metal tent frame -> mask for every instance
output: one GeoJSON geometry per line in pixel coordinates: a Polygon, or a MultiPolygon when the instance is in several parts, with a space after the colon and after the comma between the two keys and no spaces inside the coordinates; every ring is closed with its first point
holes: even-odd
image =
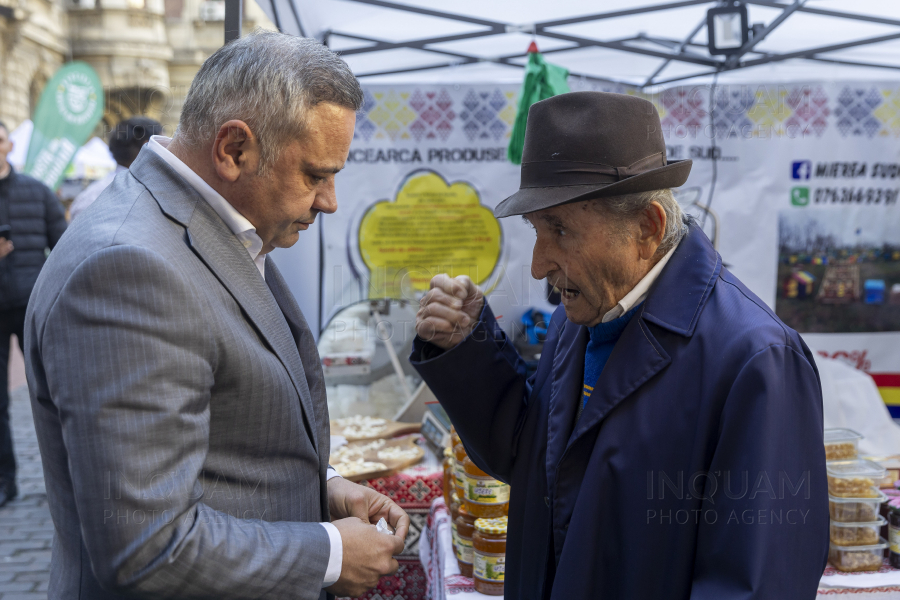
{"type": "MultiPolygon", "coordinates": [[[[781,11],[768,25],[757,27],[751,39],[735,53],[722,57],[708,55],[706,44],[694,43],[694,38],[706,25],[705,19],[694,27],[686,38],[679,40],[641,34],[619,39],[603,40],[564,33],[554,29],[563,26],[658,12],[697,5],[718,6],[732,3],[725,0],[681,0],[628,9],[525,24],[515,24],[383,0],[345,0],[350,2],[388,9],[403,14],[421,15],[479,27],[479,30],[443,36],[392,41],[331,29],[324,32],[321,40],[328,46],[334,35],[369,45],[340,50],[342,57],[401,49],[424,51],[435,56],[437,62],[427,65],[386,69],[356,74],[360,78],[448,68],[477,63],[492,63],[514,67],[524,67],[525,52],[487,58],[436,47],[437,44],[517,33],[524,33],[562,41],[571,44],[563,48],[544,50],[545,54],[589,48],[604,48],[661,59],[661,64],[639,87],[663,84],[794,59],[882,69],[900,70],[900,58],[893,64],[882,64],[829,57],[827,53],[900,39],[900,19],[807,7],[808,0],[795,0],[789,3],[770,0],[742,0],[746,4],[777,9],[781,11]],[[803,13],[894,26],[898,31],[886,35],[780,53],[762,51],[755,49],[768,35],[798,13],[803,13]],[[707,67],[701,72],[659,80],[660,74],[672,61],[707,67]]],[[[270,14],[279,30],[296,35],[305,35],[298,7],[300,0],[258,0],[266,12],[270,14]]],[[[241,0],[226,0],[226,42],[239,34],[241,0]]],[[[615,83],[634,84],[572,71],[574,77],[615,83]]]]}

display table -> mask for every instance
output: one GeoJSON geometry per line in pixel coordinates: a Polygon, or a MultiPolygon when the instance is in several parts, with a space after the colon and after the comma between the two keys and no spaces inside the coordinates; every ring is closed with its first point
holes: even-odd
{"type": "MultiPolygon", "coordinates": [[[[418,547],[419,556],[425,572],[428,597],[434,600],[445,600],[447,596],[452,596],[454,600],[498,598],[484,595],[475,591],[472,580],[461,575],[452,547],[449,511],[442,497],[438,497],[432,503],[425,528],[421,532],[418,547]]],[[[817,597],[823,599],[846,597],[855,600],[900,600],[900,571],[891,567],[885,559],[884,565],[878,572],[866,573],[845,573],[838,571],[829,565],[826,569],[820,583],[817,597]]]]}
{"type": "Polygon", "coordinates": [[[497,596],[488,596],[475,591],[472,579],[461,575],[452,546],[452,541],[449,510],[443,498],[439,497],[433,501],[425,528],[422,532],[418,547],[419,555],[427,581],[428,597],[432,600],[444,600],[448,595],[453,596],[455,600],[501,598],[497,596]]]}
{"type": "Polygon", "coordinates": [[[877,572],[845,573],[837,570],[829,565],[826,569],[820,582],[818,597],[823,598],[847,597],[856,600],[900,600],[900,571],[891,567],[885,559],[883,567],[877,572]]]}
{"type": "Polygon", "coordinates": [[[424,570],[419,558],[419,544],[429,518],[429,510],[434,500],[439,499],[442,505],[443,470],[440,461],[426,445],[425,456],[421,462],[392,476],[360,482],[389,497],[408,513],[411,521],[409,533],[403,553],[395,557],[400,565],[397,573],[389,577],[383,577],[378,585],[360,598],[368,600],[426,600],[426,579],[424,570]]]}

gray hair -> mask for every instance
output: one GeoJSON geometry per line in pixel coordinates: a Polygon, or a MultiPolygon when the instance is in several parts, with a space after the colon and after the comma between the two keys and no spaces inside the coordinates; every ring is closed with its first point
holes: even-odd
{"type": "Polygon", "coordinates": [[[357,111],[362,107],[363,93],[359,83],[346,63],[335,53],[315,40],[273,32],[258,30],[220,48],[204,62],[193,81],[183,106],[176,138],[187,146],[196,148],[214,138],[222,124],[234,118],[246,122],[257,138],[260,148],[260,174],[267,173],[288,141],[302,138],[307,125],[307,111],[321,102],[328,102],[357,111]]]}
{"type": "Polygon", "coordinates": [[[654,201],[661,205],[666,215],[666,222],[664,234],[655,256],[663,256],[679,243],[687,231],[687,220],[681,208],[670,189],[661,189],[652,191],[600,198],[592,201],[593,206],[605,216],[610,217],[620,225],[620,231],[623,235],[630,236],[629,224],[634,222],[643,211],[654,201]]]}

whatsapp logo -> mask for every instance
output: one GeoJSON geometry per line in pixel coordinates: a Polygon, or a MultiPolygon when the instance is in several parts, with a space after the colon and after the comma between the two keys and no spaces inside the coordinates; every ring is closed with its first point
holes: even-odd
{"type": "Polygon", "coordinates": [[[810,200],[809,187],[793,187],[790,192],[791,198],[791,204],[795,206],[805,206],[809,204],[810,200]]]}

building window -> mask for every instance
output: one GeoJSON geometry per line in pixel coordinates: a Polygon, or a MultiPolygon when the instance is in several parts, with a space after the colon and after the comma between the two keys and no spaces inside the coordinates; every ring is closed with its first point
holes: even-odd
{"type": "Polygon", "coordinates": [[[225,15],[225,4],[224,0],[206,0],[200,4],[200,19],[204,21],[224,21],[225,15]]]}

